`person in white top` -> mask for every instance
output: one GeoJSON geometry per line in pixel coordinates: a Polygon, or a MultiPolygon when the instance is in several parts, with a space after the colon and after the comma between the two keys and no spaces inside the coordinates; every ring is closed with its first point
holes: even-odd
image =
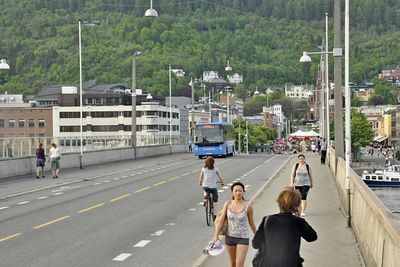
{"type": "Polygon", "coordinates": [[[53,172],[53,179],[58,178],[59,173],[60,163],[59,164],[61,154],[55,143],[52,143],[52,146],[49,151],[48,158],[51,163],[51,167],[53,172]]]}
{"type": "Polygon", "coordinates": [[[206,192],[210,192],[212,196],[214,204],[214,214],[217,214],[216,209],[218,202],[218,198],[217,181],[218,177],[222,186],[224,180],[218,168],[214,167],[214,159],[212,156],[208,156],[205,161],[205,165],[204,166],[201,170],[199,178],[199,183],[202,188],[203,188],[204,192],[204,202],[206,197],[206,192]]]}

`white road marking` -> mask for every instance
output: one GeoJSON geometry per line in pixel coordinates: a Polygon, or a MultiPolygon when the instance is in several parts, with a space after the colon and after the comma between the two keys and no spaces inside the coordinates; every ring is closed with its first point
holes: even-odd
{"type": "Polygon", "coordinates": [[[105,180],[104,183],[109,183],[110,181],[109,180],[105,180]]]}
{"type": "Polygon", "coordinates": [[[94,183],[94,185],[100,185],[102,183],[96,182],[98,183],[94,183]]]}
{"type": "Polygon", "coordinates": [[[47,196],[42,196],[44,197],[40,197],[36,198],[39,200],[46,199],[49,197],[47,196]]]}
{"type": "Polygon", "coordinates": [[[218,193],[222,193],[226,190],[219,189],[221,190],[218,190],[218,193]]]}
{"type": "Polygon", "coordinates": [[[229,189],[229,186],[223,186],[223,189],[229,189]]]}
{"type": "Polygon", "coordinates": [[[121,178],[115,178],[112,180],[116,181],[120,179],[121,178]]]}
{"type": "Polygon", "coordinates": [[[169,226],[173,226],[177,224],[175,223],[168,223],[165,225],[169,226]]]}
{"type": "Polygon", "coordinates": [[[19,205],[21,205],[26,204],[31,202],[29,201],[24,201],[19,203],[17,204],[19,205]]]}
{"type": "Polygon", "coordinates": [[[190,208],[189,211],[196,211],[196,209],[194,208],[190,208]]]}
{"type": "Polygon", "coordinates": [[[54,196],[63,194],[65,192],[60,192],[52,194],[53,196],[54,194],[54,196]]]}
{"type": "Polygon", "coordinates": [[[2,206],[4,207],[0,207],[0,210],[6,209],[10,207],[7,206],[2,206]]]}
{"type": "Polygon", "coordinates": [[[199,202],[198,204],[199,206],[203,206],[205,204],[203,202],[199,202]]]}
{"type": "Polygon", "coordinates": [[[123,261],[132,255],[132,254],[125,253],[121,253],[121,254],[114,258],[113,261],[123,261]]]}
{"type": "Polygon", "coordinates": [[[123,176],[122,178],[124,179],[128,177],[129,176],[123,176]]]}
{"type": "Polygon", "coordinates": [[[141,240],[141,241],[137,243],[132,247],[144,247],[152,241],[150,240],[141,240]]]}
{"type": "Polygon", "coordinates": [[[245,188],[247,188],[251,186],[252,185],[247,185],[249,184],[245,185],[245,188]]]}
{"type": "Polygon", "coordinates": [[[136,175],[137,174],[131,174],[130,176],[132,177],[136,175]]]}
{"type": "Polygon", "coordinates": [[[167,231],[165,230],[160,230],[155,232],[149,235],[153,236],[160,236],[165,232],[167,231]]]}

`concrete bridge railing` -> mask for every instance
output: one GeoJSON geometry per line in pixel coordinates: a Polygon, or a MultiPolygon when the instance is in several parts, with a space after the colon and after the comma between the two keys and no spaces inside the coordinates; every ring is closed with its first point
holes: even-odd
{"type": "MultiPolygon", "coordinates": [[[[350,172],[350,210],[351,226],[360,247],[365,262],[367,266],[383,266],[392,267],[399,266],[400,262],[400,222],[373,192],[352,169],[350,172]]],[[[345,162],[343,158],[335,159],[335,151],[331,148],[328,153],[329,165],[336,178],[336,183],[343,206],[344,210],[348,215],[349,208],[346,190],[345,162]]]]}
{"type": "MultiPolygon", "coordinates": [[[[36,162],[35,157],[27,156],[28,157],[12,158],[0,159],[0,179],[10,177],[21,175],[32,174],[36,172],[36,162]]],[[[84,166],[106,162],[119,161],[121,160],[134,159],[134,148],[117,148],[115,149],[100,150],[84,152],[82,160],[82,165],[84,166]]],[[[149,146],[137,147],[136,158],[140,158],[166,154],[170,153],[170,149],[169,145],[155,145],[149,146]]],[[[80,168],[80,152],[74,152],[72,153],[68,153],[62,154],[60,163],[62,169],[71,168],[80,168]]],[[[186,151],[187,146],[182,144],[174,144],[172,147],[172,153],[182,152],[186,151]]],[[[46,168],[49,169],[49,164],[47,161],[46,168]]]]}

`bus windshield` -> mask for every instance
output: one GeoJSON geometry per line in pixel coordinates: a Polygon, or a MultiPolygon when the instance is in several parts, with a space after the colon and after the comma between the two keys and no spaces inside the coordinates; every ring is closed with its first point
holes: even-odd
{"type": "Polygon", "coordinates": [[[219,143],[224,141],[223,136],[223,127],[220,125],[212,125],[210,124],[206,125],[196,126],[195,137],[195,143],[219,143]]]}

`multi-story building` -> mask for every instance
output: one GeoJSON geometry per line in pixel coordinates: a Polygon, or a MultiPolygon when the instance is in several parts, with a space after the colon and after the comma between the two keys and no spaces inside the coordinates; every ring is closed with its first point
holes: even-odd
{"type": "Polygon", "coordinates": [[[289,85],[285,84],[285,96],[289,98],[300,99],[308,99],[310,95],[314,90],[313,85],[293,85],[287,86],[289,85]]]}
{"type": "Polygon", "coordinates": [[[380,74],[378,74],[379,79],[383,79],[391,83],[398,85],[400,85],[400,66],[398,65],[388,65],[390,66],[385,66],[382,70],[380,74]]]}

